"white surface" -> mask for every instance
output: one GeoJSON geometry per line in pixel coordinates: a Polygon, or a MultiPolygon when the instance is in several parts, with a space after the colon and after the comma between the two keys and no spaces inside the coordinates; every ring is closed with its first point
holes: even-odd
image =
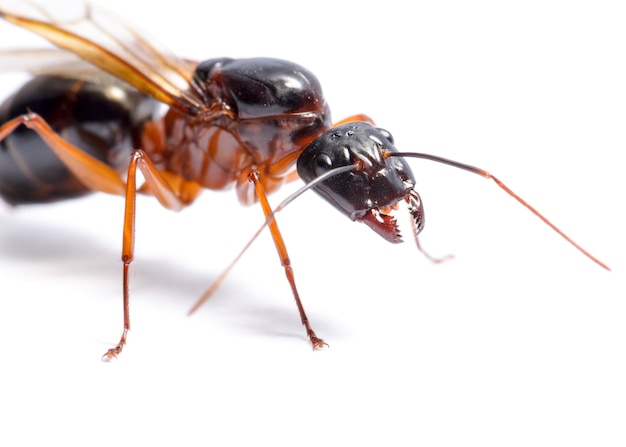
{"type": "MultiPolygon", "coordinates": [[[[626,80],[624,15],[619,2],[526,1],[512,8],[499,2],[382,2],[370,7],[361,2],[298,5],[288,1],[222,2],[199,8],[187,0],[146,8],[145,2],[109,1],[109,5],[181,54],[192,58],[271,56],[297,61],[318,74],[336,119],[363,111],[393,132],[399,149],[430,152],[489,169],[615,271],[607,273],[588,261],[495,186],[468,173],[422,161],[412,162],[426,208],[427,226],[421,241],[434,254],[455,253],[456,260],[436,266],[423,259],[411,243],[392,247],[362,225],[352,224],[311,193],[301,198],[279,216],[303,299],[314,329],[331,344],[328,350],[312,353],[268,235],[257,242],[206,306],[190,319],[184,313],[263,221],[260,208],[241,209],[232,192],[204,194],[194,206],[176,215],[145,199],[138,206],[137,260],[132,273],[132,330],[126,350],[116,364],[100,364],[100,355],[117,341],[121,324],[121,199],[100,195],[69,203],[0,212],[0,268],[3,292],[0,301],[2,445],[219,445],[361,445],[486,446],[623,445],[626,441],[626,321],[623,153],[626,141],[626,80]]],[[[27,42],[28,35],[0,22],[1,42],[27,42]]],[[[293,187],[272,198],[277,204],[293,187]]]]}

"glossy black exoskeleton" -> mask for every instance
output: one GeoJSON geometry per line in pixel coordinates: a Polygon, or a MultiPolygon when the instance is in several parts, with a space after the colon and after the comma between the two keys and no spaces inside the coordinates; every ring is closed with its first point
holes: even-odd
{"type": "MultiPolygon", "coordinates": [[[[140,133],[145,122],[154,118],[159,104],[155,100],[113,77],[103,74],[96,79],[84,80],[61,76],[40,75],[30,80],[0,106],[0,124],[29,112],[38,113],[50,126],[67,141],[79,147],[87,154],[107,164],[120,173],[126,169],[132,149],[139,146],[140,133]]],[[[0,142],[0,196],[10,204],[43,203],[81,196],[93,191],[80,182],[50,149],[37,133],[24,127],[19,127],[0,142]]]]}
{"type": "Polygon", "coordinates": [[[424,226],[424,214],[421,199],[414,189],[416,181],[408,164],[402,157],[390,157],[388,153],[397,152],[391,134],[384,130],[363,122],[352,122],[336,127],[319,136],[303,151],[297,162],[298,175],[305,181],[309,182],[334,169],[344,166],[355,166],[354,170],[336,175],[311,188],[352,220],[364,222],[380,235],[390,242],[400,242],[401,238],[395,219],[390,213],[401,200],[406,201],[415,226],[415,235],[419,234],[424,226]]]}

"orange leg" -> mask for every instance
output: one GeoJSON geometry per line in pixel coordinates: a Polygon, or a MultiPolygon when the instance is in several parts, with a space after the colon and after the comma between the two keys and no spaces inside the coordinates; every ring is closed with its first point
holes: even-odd
{"type": "Polygon", "coordinates": [[[136,183],[137,167],[142,173],[146,182],[139,191],[153,194],[165,208],[178,210],[192,202],[201,189],[197,184],[183,181],[167,173],[162,173],[153,165],[144,151],[138,150],[133,153],[128,168],[127,181],[123,180],[113,168],[85,153],[54,132],[42,117],[34,113],[29,113],[13,119],[0,126],[0,141],[6,137],[20,125],[24,125],[37,133],[75,176],[91,190],[125,196],[122,254],[123,268],[123,331],[118,344],[104,354],[103,360],[111,360],[118,356],[126,343],[127,335],[130,328],[129,305],[129,268],[134,256],[134,245],[136,198],[138,190],[136,183]]]}
{"type": "Polygon", "coordinates": [[[264,190],[257,172],[250,173],[250,180],[254,183],[259,200],[267,220],[267,224],[269,228],[288,281],[291,287],[298,309],[302,323],[305,327],[308,336],[314,349],[320,349],[328,344],[318,337],[311,327],[300,298],[296,287],[294,274],[284,241],[281,234],[264,190]]]}
{"type": "Polygon", "coordinates": [[[84,185],[93,190],[118,195],[123,195],[125,190],[125,184],[116,171],[106,164],[92,157],[65,140],[52,130],[45,120],[37,114],[29,113],[10,120],[0,127],[0,140],[2,140],[22,124],[33,130],[46,142],[49,147],[63,162],[68,168],[84,185]]]}
{"type": "MultiPolygon", "coordinates": [[[[137,189],[136,176],[138,167],[145,180],[147,188],[159,201],[165,207],[172,210],[179,210],[188,205],[195,195],[190,194],[184,199],[180,198],[187,192],[182,184],[179,190],[172,188],[165,177],[154,166],[145,152],[137,149],[132,155],[128,169],[126,184],[122,255],[123,267],[123,310],[124,314],[123,331],[119,341],[115,347],[108,350],[102,358],[105,362],[115,359],[121,352],[126,343],[128,333],[130,329],[129,306],[130,297],[128,272],[134,257],[135,223],[137,189]]],[[[193,189],[199,193],[200,189],[193,189]]]]}

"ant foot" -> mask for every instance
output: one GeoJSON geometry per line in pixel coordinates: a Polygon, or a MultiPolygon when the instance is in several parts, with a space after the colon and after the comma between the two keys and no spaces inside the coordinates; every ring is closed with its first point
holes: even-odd
{"type": "Polygon", "coordinates": [[[313,348],[313,350],[320,350],[324,348],[330,346],[322,339],[321,339],[314,335],[313,334],[310,338],[313,348]]]}
{"type": "Polygon", "coordinates": [[[102,356],[101,360],[104,362],[111,362],[118,359],[119,354],[121,354],[123,348],[126,342],[122,341],[116,346],[106,351],[106,353],[102,356]]]}
{"type": "Polygon", "coordinates": [[[116,361],[118,357],[118,355],[120,351],[116,348],[112,348],[107,351],[101,358],[102,362],[104,362],[108,363],[109,362],[116,361]]]}

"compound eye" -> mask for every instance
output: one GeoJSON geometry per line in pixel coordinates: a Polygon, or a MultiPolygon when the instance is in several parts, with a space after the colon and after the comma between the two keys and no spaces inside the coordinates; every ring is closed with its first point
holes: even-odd
{"type": "Polygon", "coordinates": [[[315,164],[314,169],[317,177],[327,172],[333,168],[333,164],[332,160],[330,156],[326,154],[318,154],[315,159],[315,164]]]}

